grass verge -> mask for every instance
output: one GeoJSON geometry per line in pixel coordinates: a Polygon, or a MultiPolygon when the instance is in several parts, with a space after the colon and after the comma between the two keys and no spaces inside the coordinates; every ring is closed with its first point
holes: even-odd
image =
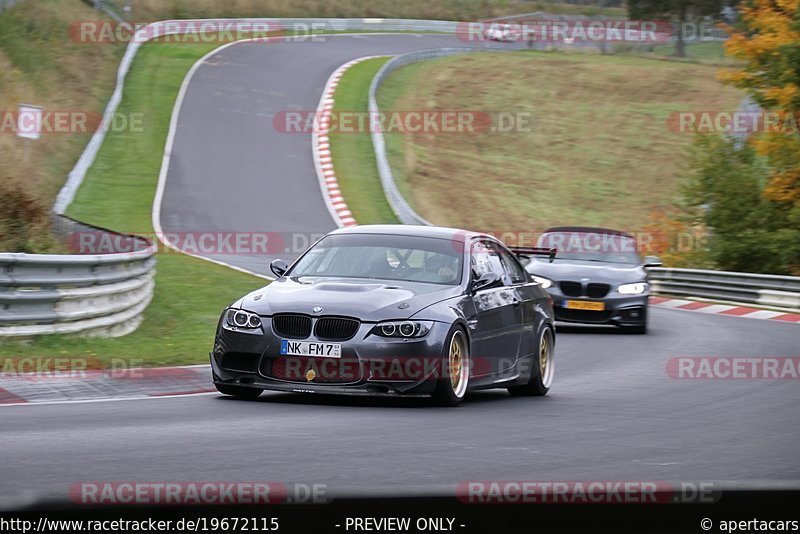
{"type": "Polygon", "coordinates": [[[390,162],[400,186],[419,213],[434,223],[491,231],[530,231],[557,224],[607,226],[640,231],[650,220],[652,212],[672,204],[678,196],[683,171],[682,156],[693,136],[671,132],[667,124],[668,115],[674,111],[736,110],[742,94],[716,81],[716,68],[706,65],[620,56],[529,51],[518,53],[476,53],[409,65],[393,73],[378,92],[381,110],[459,109],[534,114],[533,128],[502,132],[454,134],[388,134],[386,138],[390,162]]]}
{"type": "MultiPolygon", "coordinates": [[[[329,136],[332,158],[340,189],[347,204],[358,224],[399,223],[384,195],[378,174],[374,151],[369,130],[351,133],[345,132],[334,133],[329,136]]],[[[365,115],[368,111],[368,91],[372,79],[380,68],[390,58],[374,58],[359,63],[349,68],[341,78],[334,95],[334,113],[351,112],[365,115]]]]}
{"type": "MultiPolygon", "coordinates": [[[[0,346],[0,359],[20,356],[82,358],[88,357],[108,363],[114,360],[124,360],[130,364],[146,366],[205,362],[212,343],[216,322],[222,309],[239,296],[263,284],[264,280],[178,253],[159,253],[154,299],[145,312],[143,324],[131,335],[112,339],[53,336],[40,337],[28,342],[3,342],[0,346]]],[[[191,45],[144,45],[140,51],[129,74],[120,113],[143,113],[143,133],[110,132],[97,158],[69,211],[69,215],[89,223],[126,232],[151,233],[151,208],[172,110],[181,82],[193,63],[213,47],[191,45]]]]}

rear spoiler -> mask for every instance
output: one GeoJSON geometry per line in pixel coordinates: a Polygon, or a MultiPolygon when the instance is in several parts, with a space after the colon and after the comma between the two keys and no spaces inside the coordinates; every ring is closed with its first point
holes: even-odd
{"type": "Polygon", "coordinates": [[[553,262],[557,253],[557,248],[531,247],[509,247],[509,250],[516,255],[526,257],[535,255],[542,256],[549,256],[549,262],[553,262]]]}

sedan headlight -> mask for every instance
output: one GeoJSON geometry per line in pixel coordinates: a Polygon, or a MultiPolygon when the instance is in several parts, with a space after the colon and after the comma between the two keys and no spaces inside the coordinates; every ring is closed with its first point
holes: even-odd
{"type": "Polygon", "coordinates": [[[229,309],[226,314],[226,323],[230,326],[248,329],[255,329],[261,327],[262,321],[258,315],[243,310],[229,309]]]}
{"type": "Polygon", "coordinates": [[[535,282],[540,285],[543,289],[547,289],[553,285],[553,282],[549,279],[542,277],[534,275],[531,275],[534,281],[535,282]]]}
{"type": "Polygon", "coordinates": [[[403,321],[391,321],[379,323],[372,329],[371,333],[383,337],[410,338],[422,337],[426,335],[432,327],[432,321],[420,321],[407,320],[403,321]]]}
{"type": "Polygon", "coordinates": [[[643,282],[633,283],[620,285],[618,288],[618,292],[621,294],[640,294],[644,292],[648,287],[647,283],[643,282]]]}

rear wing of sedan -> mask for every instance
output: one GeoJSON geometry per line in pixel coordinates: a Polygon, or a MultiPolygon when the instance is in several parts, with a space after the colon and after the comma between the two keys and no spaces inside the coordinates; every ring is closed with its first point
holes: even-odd
{"type": "Polygon", "coordinates": [[[519,257],[530,258],[530,256],[548,256],[551,263],[553,262],[557,253],[557,248],[531,247],[509,247],[510,251],[519,257]]]}

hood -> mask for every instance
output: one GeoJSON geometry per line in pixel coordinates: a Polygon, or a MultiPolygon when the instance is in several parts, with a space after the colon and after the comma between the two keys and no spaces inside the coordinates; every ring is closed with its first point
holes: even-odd
{"type": "Polygon", "coordinates": [[[461,287],[400,281],[396,282],[345,278],[305,279],[301,283],[297,279],[281,278],[249,294],[234,305],[263,316],[281,313],[297,313],[313,315],[313,307],[323,307],[319,315],[336,315],[356,317],[365,322],[408,318],[428,306],[461,293],[461,287]]]}
{"type": "Polygon", "coordinates": [[[575,260],[556,259],[551,263],[534,259],[525,267],[529,273],[547,278],[556,281],[570,280],[579,281],[584,278],[588,278],[590,282],[608,283],[612,285],[619,284],[639,282],[646,279],[646,272],[641,265],[575,260]]]}

